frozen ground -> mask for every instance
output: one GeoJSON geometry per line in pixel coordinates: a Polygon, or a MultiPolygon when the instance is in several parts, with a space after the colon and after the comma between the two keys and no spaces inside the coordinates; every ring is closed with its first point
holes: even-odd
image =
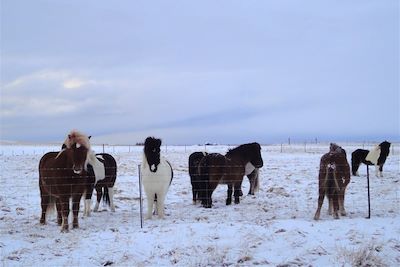
{"type": "MultiPolygon", "coordinates": [[[[57,146],[22,145],[1,145],[0,158],[1,175],[0,200],[0,248],[1,266],[191,266],[348,266],[360,264],[400,266],[400,153],[398,145],[393,148],[384,167],[384,178],[377,178],[371,174],[371,200],[372,218],[368,219],[366,167],[361,165],[360,177],[353,177],[348,187],[345,205],[349,215],[336,220],[327,215],[327,201],[325,201],[320,221],[312,220],[317,204],[317,176],[320,156],[328,150],[328,144],[280,146],[263,146],[264,167],[260,170],[261,188],[256,196],[244,196],[239,205],[225,206],[226,186],[220,185],[213,195],[214,207],[208,210],[192,203],[191,187],[187,169],[187,161],[191,152],[205,150],[202,146],[181,146],[163,147],[162,154],[173,164],[175,176],[166,199],[167,217],[163,220],[156,219],[144,221],[144,228],[140,229],[139,208],[138,165],[141,160],[142,147],[106,147],[106,151],[116,158],[118,165],[118,174],[115,190],[116,212],[112,213],[106,207],[89,217],[80,216],[80,228],[63,234],[55,220],[55,215],[51,216],[45,226],[39,224],[40,204],[37,166],[43,152],[55,150],[57,146]]],[[[206,151],[225,153],[229,146],[209,146],[206,151]]],[[[352,151],[363,145],[342,145],[348,151],[348,161],[352,151]]],[[[243,192],[247,193],[249,185],[246,178],[243,184],[243,192]]],[[[95,152],[102,152],[103,147],[97,146],[95,152]]]]}

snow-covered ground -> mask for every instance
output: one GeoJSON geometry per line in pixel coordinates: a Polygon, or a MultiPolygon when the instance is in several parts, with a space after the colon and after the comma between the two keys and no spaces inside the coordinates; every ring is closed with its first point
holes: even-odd
{"type": "MultiPolygon", "coordinates": [[[[0,153],[1,174],[0,181],[0,248],[1,266],[198,266],[246,266],[250,265],[271,266],[348,266],[355,265],[362,266],[369,262],[375,265],[400,266],[400,149],[398,145],[393,148],[384,167],[384,178],[376,178],[371,167],[371,219],[364,218],[368,215],[366,167],[360,166],[360,177],[353,177],[348,187],[345,204],[348,215],[335,220],[327,214],[327,202],[325,200],[320,222],[313,219],[317,204],[318,190],[317,174],[321,155],[329,150],[329,144],[263,146],[262,153],[265,166],[260,170],[261,188],[255,197],[244,195],[239,205],[225,206],[226,186],[220,185],[213,195],[213,209],[206,209],[192,203],[191,187],[188,172],[188,156],[195,151],[202,151],[226,153],[228,146],[173,146],[163,147],[162,154],[173,164],[175,176],[166,199],[166,219],[145,220],[143,229],[140,228],[138,169],[142,156],[142,147],[106,147],[106,151],[116,158],[118,165],[118,174],[115,190],[116,212],[112,213],[105,207],[90,217],[83,217],[81,204],[80,228],[66,233],[60,233],[60,227],[56,224],[55,215],[50,216],[47,225],[39,225],[40,203],[38,183],[38,163],[43,152],[56,150],[58,146],[23,145],[2,145],[0,153]]],[[[351,151],[363,147],[359,144],[345,144],[349,162],[351,151]]],[[[247,193],[249,185],[246,177],[242,192],[247,193]]],[[[94,146],[96,152],[102,152],[102,146],[94,146]]]]}

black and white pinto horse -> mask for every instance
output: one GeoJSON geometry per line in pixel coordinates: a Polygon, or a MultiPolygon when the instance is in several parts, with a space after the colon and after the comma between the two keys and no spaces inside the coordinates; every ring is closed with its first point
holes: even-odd
{"type": "Polygon", "coordinates": [[[360,164],[363,163],[367,165],[375,165],[376,171],[376,176],[383,177],[382,173],[384,164],[388,156],[390,151],[390,147],[391,143],[384,141],[378,145],[370,151],[362,149],[358,149],[353,152],[351,160],[352,170],[352,174],[355,176],[359,176],[358,171],[360,164]]]}
{"type": "MultiPolygon", "coordinates": [[[[204,157],[209,154],[206,152],[193,152],[189,157],[189,164],[188,162],[189,175],[191,180],[193,200],[194,205],[198,200],[201,201],[200,196],[200,191],[202,187],[202,183],[205,183],[200,178],[199,163],[204,157]]],[[[251,195],[255,195],[255,192],[258,192],[259,188],[259,168],[255,168],[251,163],[247,163],[245,167],[245,174],[249,180],[250,186],[248,194],[251,195]]],[[[241,188],[239,192],[240,196],[244,195],[243,194],[241,188]]]]}
{"type": "Polygon", "coordinates": [[[154,212],[158,214],[159,218],[164,218],[164,207],[166,195],[173,178],[173,170],[171,164],[164,158],[160,156],[161,140],[153,137],[148,137],[145,141],[143,158],[141,168],[141,172],[143,185],[147,198],[147,219],[151,219],[153,214],[153,207],[155,203],[154,212]]]}
{"type": "MultiPolygon", "coordinates": [[[[94,209],[95,213],[98,211],[101,200],[103,197],[103,202],[109,206],[112,212],[115,212],[114,197],[114,187],[117,175],[117,166],[116,161],[113,156],[107,153],[99,153],[95,156],[104,166],[105,171],[105,175],[104,179],[100,180],[93,186],[96,191],[96,195],[97,199],[94,209]]],[[[89,202],[87,205],[88,211],[88,215],[90,215],[90,206],[91,194],[86,194],[86,201],[89,200],[89,202]]],[[[88,165],[88,170],[94,174],[94,171],[91,165],[88,165]]]]}

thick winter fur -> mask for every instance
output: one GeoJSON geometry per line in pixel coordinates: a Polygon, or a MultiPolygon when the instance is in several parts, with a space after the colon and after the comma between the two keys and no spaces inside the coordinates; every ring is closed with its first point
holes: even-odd
{"type": "Polygon", "coordinates": [[[68,135],[69,143],[68,147],[60,152],[51,152],[44,155],[39,162],[39,184],[41,199],[42,215],[40,221],[41,224],[46,224],[46,213],[49,207],[55,203],[58,211],[58,222],[61,226],[61,231],[67,232],[69,228],[68,226],[69,204],[71,197],[72,199],[73,221],[73,227],[77,229],[78,225],[79,202],[82,196],[87,190],[87,185],[93,183],[93,178],[87,173],[85,164],[87,160],[88,150],[87,146],[76,142],[81,142],[74,139],[73,135],[68,135]]]}
{"type": "Polygon", "coordinates": [[[70,147],[74,144],[79,144],[85,146],[89,151],[91,148],[90,143],[89,138],[90,140],[90,136],[88,136],[76,130],[72,130],[68,135],[64,142],[67,148],[72,148],[70,147]]]}
{"type": "Polygon", "coordinates": [[[352,174],[355,176],[359,176],[358,171],[360,164],[363,163],[367,165],[375,165],[376,172],[376,176],[383,177],[383,166],[388,156],[390,151],[390,147],[391,143],[384,141],[370,151],[362,149],[358,149],[353,152],[351,160],[352,166],[352,174]]]}
{"type": "Polygon", "coordinates": [[[160,156],[160,152],[161,140],[149,136],[145,141],[144,151],[141,168],[143,186],[147,197],[147,219],[151,219],[153,212],[153,206],[155,203],[155,212],[158,214],[159,218],[164,218],[164,208],[165,198],[173,177],[173,171],[171,165],[167,160],[160,156]]]}
{"type": "Polygon", "coordinates": [[[202,183],[203,187],[200,192],[203,207],[210,208],[212,207],[212,194],[218,185],[219,184],[227,184],[228,186],[226,205],[230,205],[232,201],[232,194],[234,192],[235,204],[239,204],[240,200],[242,179],[246,172],[246,166],[249,162],[256,168],[261,168],[263,165],[263,161],[261,155],[261,146],[257,143],[253,143],[249,144],[245,144],[231,150],[224,156],[217,153],[207,154],[200,162],[199,167],[200,179],[206,182],[202,183]]]}
{"type": "MultiPolygon", "coordinates": [[[[113,195],[114,191],[114,185],[116,180],[117,174],[117,166],[116,161],[112,155],[105,153],[96,154],[97,159],[103,164],[105,171],[105,178],[101,180],[97,181],[97,182],[94,186],[94,188],[96,191],[97,200],[94,209],[95,212],[97,212],[102,198],[105,203],[109,206],[114,213],[115,210],[114,199],[113,195]]],[[[93,190],[92,186],[92,190],[86,194],[85,209],[86,215],[90,215],[90,208],[91,198],[93,190]]],[[[95,175],[93,170],[89,164],[88,166],[88,170],[91,175],[95,175]]]]}
{"type": "Polygon", "coordinates": [[[350,181],[350,167],[347,161],[345,150],[335,144],[330,146],[330,152],[325,154],[321,157],[319,175],[319,190],[318,207],[314,217],[315,221],[320,219],[320,213],[324,198],[327,196],[329,203],[329,214],[333,214],[334,218],[338,220],[339,216],[338,211],[340,211],[341,215],[345,217],[346,213],[344,206],[345,189],[350,181]]]}
{"type": "Polygon", "coordinates": [[[199,200],[201,201],[199,193],[201,188],[201,183],[205,181],[200,181],[200,175],[198,166],[202,158],[206,156],[209,153],[203,152],[194,152],[189,156],[189,160],[188,165],[190,178],[192,187],[193,203],[196,203],[198,199],[199,200]]]}

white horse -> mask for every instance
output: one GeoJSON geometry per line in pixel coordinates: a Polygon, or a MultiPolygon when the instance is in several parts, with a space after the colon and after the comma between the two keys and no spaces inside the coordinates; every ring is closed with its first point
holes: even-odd
{"type": "Polygon", "coordinates": [[[160,156],[160,152],[161,140],[149,136],[145,141],[143,158],[141,168],[141,172],[143,185],[147,198],[147,214],[146,219],[151,219],[153,214],[153,205],[155,204],[154,211],[155,209],[155,214],[158,214],[159,218],[164,218],[164,208],[165,198],[173,177],[173,171],[169,162],[164,158],[160,156]]]}

